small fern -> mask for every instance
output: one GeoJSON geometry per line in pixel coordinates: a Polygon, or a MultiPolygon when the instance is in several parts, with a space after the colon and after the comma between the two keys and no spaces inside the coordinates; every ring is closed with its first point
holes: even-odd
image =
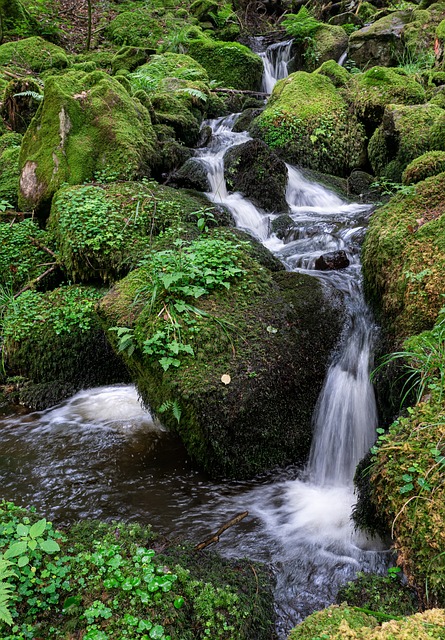
{"type": "Polygon", "coordinates": [[[13,95],[14,98],[19,97],[32,97],[32,98],[37,101],[41,101],[45,98],[44,97],[43,95],[34,91],[28,90],[29,91],[25,91],[17,93],[13,95]]]}
{"type": "Polygon", "coordinates": [[[288,34],[298,41],[302,41],[306,38],[312,38],[317,30],[323,25],[317,19],[313,17],[306,7],[302,7],[298,13],[299,14],[289,14],[281,21],[288,34]]]}
{"type": "Polygon", "coordinates": [[[199,100],[203,102],[207,102],[207,98],[206,94],[199,90],[194,88],[186,87],[188,88],[184,88],[178,89],[178,93],[179,92],[185,93],[189,95],[193,98],[199,101],[199,100]]]}
{"type": "Polygon", "coordinates": [[[12,595],[13,587],[6,579],[15,575],[15,572],[9,568],[13,565],[0,554],[0,621],[10,625],[14,624],[9,608],[9,604],[12,595]]]}
{"type": "Polygon", "coordinates": [[[174,417],[179,424],[181,417],[182,412],[179,404],[176,400],[172,401],[171,400],[167,400],[159,407],[158,412],[160,413],[164,413],[168,411],[171,411],[174,417]]]}

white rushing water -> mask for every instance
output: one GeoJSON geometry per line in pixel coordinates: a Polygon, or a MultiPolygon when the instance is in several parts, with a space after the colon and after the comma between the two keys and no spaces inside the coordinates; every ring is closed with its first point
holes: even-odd
{"type": "Polygon", "coordinates": [[[288,63],[291,61],[293,40],[284,42],[276,43],[268,47],[265,51],[260,53],[264,66],[262,85],[262,91],[269,94],[271,93],[277,81],[288,76],[288,63]]]}

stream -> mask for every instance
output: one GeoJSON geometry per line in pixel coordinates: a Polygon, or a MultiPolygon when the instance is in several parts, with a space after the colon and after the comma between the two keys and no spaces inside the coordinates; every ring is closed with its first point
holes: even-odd
{"type": "MultiPolygon", "coordinates": [[[[134,386],[115,386],[85,390],[55,408],[25,415],[0,417],[0,478],[3,498],[32,506],[60,523],[85,517],[143,522],[175,539],[186,538],[198,544],[240,511],[249,510],[249,517],[225,532],[216,550],[226,557],[245,557],[273,564],[276,580],[277,635],[284,640],[289,630],[310,613],[333,602],[340,585],[356,576],[357,571],[386,572],[390,555],[381,542],[354,531],[350,516],[355,499],[352,480],[355,468],[375,438],[377,419],[374,395],[369,376],[375,327],[362,295],[359,249],[370,212],[369,205],[347,203],[324,187],[306,179],[296,167],[288,166],[287,202],[295,225],[284,241],[269,232],[271,218],[238,193],[229,193],[224,180],[223,157],[229,147],[249,140],[249,134],[232,132],[237,114],[207,122],[213,133],[209,146],[198,150],[196,156],[206,167],[211,188],[207,198],[229,207],[238,225],[262,241],[291,270],[300,271],[325,280],[344,294],[347,315],[341,344],[332,361],[314,416],[314,439],[307,467],[280,468],[247,482],[212,482],[194,467],[176,436],[163,429],[139,404],[134,386]],[[321,254],[338,250],[345,251],[350,266],[336,271],[315,271],[315,261],[321,254]]],[[[290,42],[271,46],[264,54],[264,86],[269,93],[276,78],[286,76],[286,64],[290,54],[290,42]]]]}

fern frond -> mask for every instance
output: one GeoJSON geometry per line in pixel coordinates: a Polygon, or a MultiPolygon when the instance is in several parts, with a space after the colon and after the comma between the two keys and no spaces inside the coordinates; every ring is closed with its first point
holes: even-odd
{"type": "Polygon", "coordinates": [[[0,556],[0,621],[10,625],[14,623],[10,612],[8,606],[11,599],[13,589],[14,589],[13,585],[6,581],[7,578],[15,575],[15,572],[9,568],[14,564],[0,556]]]}
{"type": "Polygon", "coordinates": [[[186,93],[194,98],[203,102],[207,102],[207,98],[206,94],[199,90],[194,88],[186,87],[187,88],[183,88],[176,90],[179,92],[186,93]]]}
{"type": "Polygon", "coordinates": [[[13,97],[31,97],[35,100],[37,101],[41,101],[45,98],[44,97],[43,95],[34,91],[28,90],[29,91],[25,91],[14,94],[13,97]]]}

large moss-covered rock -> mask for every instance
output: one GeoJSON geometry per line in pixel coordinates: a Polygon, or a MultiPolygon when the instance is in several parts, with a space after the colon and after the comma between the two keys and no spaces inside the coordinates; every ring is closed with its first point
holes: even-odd
{"type": "Polygon", "coordinates": [[[3,354],[7,375],[24,376],[38,386],[33,395],[32,407],[43,408],[44,403],[54,404],[62,399],[61,395],[70,395],[78,389],[124,381],[128,378],[123,365],[114,355],[101,329],[94,309],[103,292],[92,288],[77,286],[64,286],[47,293],[29,290],[22,293],[8,309],[3,318],[3,354]]]}
{"type": "Polygon", "coordinates": [[[255,246],[241,242],[239,235],[226,229],[205,235],[191,245],[182,245],[180,254],[174,251],[155,254],[139,269],[132,272],[101,301],[99,312],[106,326],[128,327],[122,331],[126,361],[135,378],[142,399],[156,414],[162,411],[162,420],[179,434],[192,458],[211,476],[247,477],[276,465],[304,459],[311,442],[311,417],[327,366],[330,351],[338,338],[342,315],[337,298],[327,294],[320,282],[309,276],[281,271],[272,273],[257,263],[255,246]],[[209,292],[194,299],[194,287],[199,285],[209,292]],[[176,272],[180,263],[181,273],[191,274],[185,279],[176,272]],[[184,304],[199,308],[198,312],[187,310],[184,304]],[[155,282],[159,283],[153,300],[155,282]],[[224,274],[225,287],[219,274],[224,274]]]}
{"type": "Polygon", "coordinates": [[[260,90],[263,68],[261,58],[245,46],[236,42],[230,42],[216,41],[206,37],[200,37],[188,41],[186,45],[187,53],[196,60],[206,69],[211,80],[219,82],[222,86],[242,90],[260,90]]]}
{"type": "Polygon", "coordinates": [[[314,42],[311,49],[312,55],[305,54],[305,64],[302,70],[312,71],[316,68],[329,60],[338,61],[343,53],[345,52],[348,46],[348,37],[344,29],[340,26],[322,24],[313,37],[314,42]]]}
{"type": "Polygon", "coordinates": [[[445,150],[445,111],[436,105],[427,104],[410,106],[398,105],[389,105],[385,110],[381,125],[374,133],[369,143],[368,148],[369,159],[376,175],[383,175],[396,182],[400,182],[403,171],[410,162],[427,151],[438,150],[445,150]]]}
{"type": "Polygon", "coordinates": [[[21,134],[7,133],[0,137],[0,201],[4,201],[12,207],[16,207],[18,200],[19,178],[19,161],[20,147],[22,138],[21,134]]]}
{"type": "Polygon", "coordinates": [[[321,65],[316,69],[315,73],[319,73],[326,76],[331,80],[335,87],[342,87],[346,85],[350,79],[351,75],[344,67],[339,65],[335,60],[328,60],[321,65]]]}
{"type": "Polygon", "coordinates": [[[377,126],[382,120],[385,108],[389,104],[398,104],[409,105],[425,103],[425,91],[421,84],[412,76],[408,76],[397,69],[376,66],[361,74],[355,74],[348,85],[348,98],[351,102],[357,115],[370,127],[377,126]]]}
{"type": "Polygon", "coordinates": [[[412,13],[409,11],[397,11],[383,17],[371,24],[351,34],[349,40],[348,57],[356,63],[360,68],[368,68],[375,65],[384,66],[397,66],[404,51],[404,45],[402,39],[402,35],[406,24],[412,20],[412,13]]]}
{"type": "Polygon", "coordinates": [[[15,293],[25,285],[45,272],[48,268],[49,255],[42,247],[54,250],[54,243],[50,234],[39,228],[33,220],[27,219],[21,221],[17,221],[12,224],[8,221],[0,223],[0,245],[2,249],[0,255],[0,284],[6,287],[10,291],[15,293]]]}
{"type": "MultiPolygon", "coordinates": [[[[380,515],[393,530],[397,549],[400,555],[400,562],[410,581],[423,594],[428,593],[429,606],[445,606],[445,492],[443,480],[443,470],[444,460],[442,446],[445,435],[445,406],[443,394],[443,380],[431,378],[431,383],[436,382],[436,390],[431,389],[421,402],[410,409],[408,414],[397,419],[391,426],[388,433],[379,439],[371,476],[372,500],[380,515]]],[[[443,327],[441,333],[442,344],[437,343],[438,335],[434,337],[430,331],[405,342],[405,348],[410,351],[419,347],[420,341],[424,343],[423,353],[425,357],[431,357],[431,345],[435,343],[438,350],[443,349],[443,327]]]]}
{"type": "Polygon", "coordinates": [[[111,61],[111,67],[114,74],[122,70],[132,71],[138,67],[147,63],[151,55],[155,53],[155,50],[151,48],[146,48],[130,46],[123,46],[113,57],[111,61]]]}
{"type": "Polygon", "coordinates": [[[403,184],[410,185],[424,180],[429,177],[437,175],[440,173],[445,172],[445,151],[431,151],[420,156],[410,163],[403,172],[402,179],[403,184]]]}
{"type": "Polygon", "coordinates": [[[132,99],[120,83],[103,72],[98,71],[88,74],[81,72],[69,72],[61,76],[48,78],[45,85],[45,98],[24,137],[20,157],[20,205],[26,209],[40,207],[49,201],[62,183],[79,184],[92,179],[96,172],[106,173],[115,177],[130,179],[140,174],[148,173],[156,155],[155,136],[148,112],[137,100],[132,99]]]}
{"type": "Polygon", "coordinates": [[[445,611],[440,609],[429,610],[403,619],[384,622],[380,627],[375,618],[345,605],[339,607],[332,605],[331,607],[311,615],[300,625],[295,628],[289,636],[289,640],[318,640],[318,638],[325,640],[343,640],[347,638],[351,640],[415,640],[427,640],[432,639],[441,640],[443,636],[443,627],[445,620],[445,611]]]}
{"type": "Polygon", "coordinates": [[[445,215],[445,172],[416,185],[414,193],[407,195],[397,195],[372,215],[363,248],[363,265],[365,290],[385,325],[399,339],[429,328],[434,324],[438,311],[443,305],[442,295],[445,290],[445,215]]]}
{"type": "Polygon", "coordinates": [[[54,197],[47,227],[52,230],[56,239],[60,257],[70,280],[86,282],[112,282],[126,274],[149,251],[153,238],[167,229],[190,223],[195,227],[197,218],[193,214],[207,205],[206,200],[154,182],[138,183],[134,182],[72,186],[60,189],[54,197]]]}
{"type": "Polygon", "coordinates": [[[352,169],[361,166],[363,162],[365,137],[363,127],[349,110],[345,101],[329,78],[319,73],[297,72],[277,83],[265,110],[253,123],[250,129],[253,135],[261,138],[277,153],[289,162],[330,174],[344,176],[350,173],[352,169]]]}
{"type": "Polygon", "coordinates": [[[159,20],[154,16],[152,11],[141,8],[135,11],[125,11],[116,16],[107,27],[106,34],[110,41],[118,45],[126,45],[134,47],[144,47],[157,48],[158,42],[163,34],[163,30],[159,20]]]}
{"type": "Polygon", "coordinates": [[[263,142],[259,140],[251,140],[241,145],[237,145],[228,150],[224,156],[224,173],[228,188],[233,191],[239,191],[258,206],[268,212],[280,212],[287,211],[288,207],[285,197],[288,178],[288,172],[285,163],[263,142]]]}
{"type": "Polygon", "coordinates": [[[67,56],[62,48],[46,41],[42,37],[36,36],[16,41],[8,42],[0,46],[0,66],[14,66],[22,69],[39,73],[48,69],[65,69],[69,64],[67,56]]]}

